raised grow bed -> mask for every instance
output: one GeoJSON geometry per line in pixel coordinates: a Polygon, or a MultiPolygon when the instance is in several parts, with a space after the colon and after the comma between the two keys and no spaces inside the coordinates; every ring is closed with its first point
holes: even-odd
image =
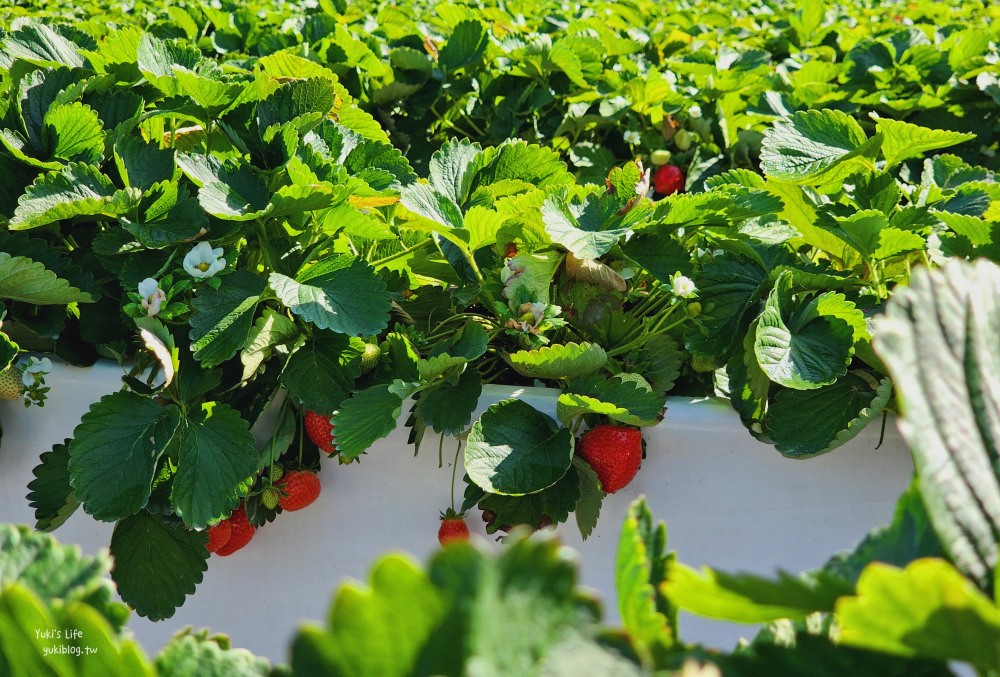
{"type": "MultiPolygon", "coordinates": [[[[907,448],[892,425],[878,449],[878,431],[872,428],[833,454],[806,461],[792,461],[774,453],[773,448],[749,438],[732,410],[722,401],[668,398],[666,420],[646,431],[648,455],[634,483],[605,500],[596,529],[585,542],[574,524],[558,525],[559,539],[581,551],[582,583],[600,591],[611,621],[615,621],[614,561],[620,525],[631,500],[644,493],[651,508],[669,524],[668,543],[691,565],[708,564],[723,570],[771,574],[777,568],[796,571],[820,567],[833,552],[851,549],[869,530],[890,522],[897,498],[911,480],[912,464],[907,448]]],[[[261,530],[246,548],[227,558],[213,557],[203,582],[172,618],[154,623],[134,615],[129,624],[149,653],[154,653],[177,631],[190,624],[229,634],[234,644],[277,662],[285,661],[288,643],[302,619],[323,619],[336,586],[346,578],[362,579],[378,557],[388,551],[405,551],[424,559],[437,549],[437,508],[445,507],[450,481],[450,462],[438,469],[436,449],[426,448],[414,459],[403,428],[371,447],[360,465],[337,467],[335,460],[324,460],[321,495],[309,509],[288,515],[261,530]]],[[[122,370],[111,363],[84,369],[58,365],[49,380],[53,388],[44,410],[7,403],[0,405],[5,430],[4,449],[0,457],[0,521],[33,523],[34,516],[24,496],[40,451],[68,436],[91,400],[118,389],[122,370]]],[[[753,636],[752,628],[689,616],[682,619],[685,638],[728,649],[740,638],[753,636]]],[[[79,512],[53,533],[63,542],[80,544],[90,555],[109,544],[112,528],[79,512]]],[[[487,386],[475,413],[512,395],[554,416],[557,390],[487,386]]],[[[467,521],[473,532],[490,541],[476,510],[467,521]]]]}
{"type": "MultiPolygon", "coordinates": [[[[913,469],[892,422],[902,406],[878,347],[877,328],[896,292],[950,259],[997,258],[997,55],[996,8],[914,4],[898,10],[807,2],[793,11],[718,1],[670,8],[655,2],[547,4],[530,12],[493,4],[322,2],[194,3],[129,12],[53,1],[35,9],[0,10],[0,395],[45,406],[0,405],[0,520],[24,521],[91,549],[110,545],[118,594],[143,617],[132,624],[151,649],[187,621],[231,633],[236,643],[278,659],[298,619],[323,616],[330,591],[344,576],[360,576],[386,548],[425,554],[437,547],[438,514],[457,509],[474,532],[495,539],[508,525],[549,526],[583,550],[583,580],[610,594],[613,543],[630,499],[644,493],[686,561],[763,572],[812,568],[887,520],[913,469]],[[314,504],[295,511],[290,480],[323,489],[314,504]],[[620,469],[639,458],[640,433],[646,458],[635,478],[620,469]]],[[[838,592],[853,591],[861,563],[881,557],[898,564],[942,550],[926,526],[949,532],[943,498],[926,510],[913,489],[899,504],[897,529],[873,538],[837,575],[838,592]]],[[[691,637],[724,647],[743,631],[691,620],[691,637]]],[[[996,547],[985,561],[955,559],[986,590],[996,547]]],[[[829,595],[807,610],[831,612],[829,595]]]]}

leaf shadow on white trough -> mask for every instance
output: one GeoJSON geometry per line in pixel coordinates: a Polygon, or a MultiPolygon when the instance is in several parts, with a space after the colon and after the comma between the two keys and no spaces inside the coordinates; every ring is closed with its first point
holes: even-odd
{"type": "MultiPolygon", "coordinates": [[[[913,467],[905,444],[892,425],[878,450],[879,426],[873,425],[848,444],[814,460],[790,460],[750,437],[726,402],[670,398],[665,422],[644,432],[648,454],[634,482],[605,500],[595,532],[583,543],[572,517],[557,530],[565,543],[581,551],[582,583],[601,592],[607,621],[617,622],[614,591],[614,563],[620,525],[631,500],[644,493],[655,516],[668,524],[668,547],[689,565],[770,574],[778,567],[795,572],[821,565],[836,551],[852,548],[870,529],[891,522],[896,499],[909,483],[913,467]]],[[[176,631],[190,624],[230,635],[233,645],[282,663],[290,640],[302,620],[324,620],[335,588],[345,578],[363,579],[376,559],[386,551],[407,551],[423,561],[437,548],[438,512],[450,506],[452,439],[446,441],[445,466],[439,469],[429,444],[416,459],[401,420],[396,430],[361,458],[361,465],[339,466],[335,459],[323,459],[321,497],[306,510],[285,514],[260,530],[249,546],[227,558],[212,556],[203,581],[172,618],[155,624],[134,615],[129,625],[148,653],[154,654],[176,631]]],[[[68,437],[91,402],[119,387],[121,371],[116,365],[100,364],[88,370],[57,365],[49,381],[53,387],[45,409],[25,409],[18,403],[0,403],[0,418],[5,430],[0,459],[0,522],[34,522],[25,494],[40,453],[68,437]]],[[[756,629],[686,616],[680,620],[683,639],[730,649],[740,637],[752,637],[756,629]]],[[[109,545],[112,524],[98,523],[80,510],[53,534],[63,542],[79,544],[89,554],[109,545]]],[[[556,390],[486,385],[474,417],[496,402],[515,396],[554,418],[556,390]]],[[[473,533],[492,543],[477,510],[466,519],[473,533]]]]}

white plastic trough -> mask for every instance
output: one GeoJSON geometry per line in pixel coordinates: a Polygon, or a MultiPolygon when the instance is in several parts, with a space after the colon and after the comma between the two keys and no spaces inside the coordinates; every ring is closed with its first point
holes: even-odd
{"type": "MultiPolygon", "coordinates": [[[[634,483],[606,500],[596,531],[583,543],[573,520],[557,528],[562,540],[581,552],[582,582],[602,593],[607,621],[616,622],[613,567],[620,525],[630,501],[644,493],[656,517],[667,523],[669,547],[687,564],[768,574],[780,567],[795,572],[820,565],[834,552],[852,547],[872,528],[890,522],[896,500],[911,479],[912,463],[904,441],[892,425],[877,450],[878,426],[874,424],[846,446],[816,459],[793,461],[751,438],[726,402],[670,398],[665,422],[645,432],[647,457],[634,483]]],[[[346,578],[364,578],[373,562],[386,551],[407,551],[423,561],[437,548],[438,511],[448,506],[451,454],[441,470],[431,443],[415,459],[401,424],[393,434],[370,449],[359,465],[339,466],[335,460],[324,460],[321,497],[308,509],[283,515],[259,531],[250,545],[230,558],[212,557],[203,582],[171,619],[153,623],[134,615],[128,625],[151,656],[178,630],[190,625],[228,634],[234,644],[277,662],[286,662],[289,643],[301,621],[325,619],[334,590],[346,578]]],[[[46,407],[25,409],[20,403],[0,403],[4,435],[0,452],[0,522],[34,523],[25,495],[40,453],[69,436],[90,403],[120,387],[121,369],[111,363],[84,369],[58,365],[47,381],[52,387],[46,407]]],[[[685,616],[680,620],[682,638],[729,650],[741,636],[751,638],[756,629],[685,616]]],[[[92,554],[109,544],[113,525],[94,521],[80,509],[54,535],[92,554]]],[[[517,397],[554,416],[555,390],[486,386],[476,414],[506,397],[517,397]]],[[[477,510],[467,520],[473,532],[487,538],[477,510]]]]}

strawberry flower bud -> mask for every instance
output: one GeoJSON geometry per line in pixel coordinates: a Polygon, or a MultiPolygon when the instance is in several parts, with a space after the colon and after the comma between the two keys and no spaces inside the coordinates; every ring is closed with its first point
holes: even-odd
{"type": "Polygon", "coordinates": [[[138,290],[139,294],[142,298],[141,303],[142,308],[147,311],[147,317],[155,317],[160,311],[161,304],[166,300],[166,294],[158,285],[157,279],[147,278],[138,284],[138,290]]]}
{"type": "Polygon", "coordinates": [[[206,278],[211,277],[226,267],[226,261],[223,257],[223,248],[212,248],[211,244],[203,241],[194,246],[190,252],[186,255],[183,261],[183,268],[187,273],[196,278],[206,278]]]}

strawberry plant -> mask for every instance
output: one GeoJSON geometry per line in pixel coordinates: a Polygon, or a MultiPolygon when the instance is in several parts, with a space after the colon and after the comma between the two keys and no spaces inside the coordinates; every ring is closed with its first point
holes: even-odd
{"type": "Polygon", "coordinates": [[[604,494],[627,484],[641,460],[641,429],[663,419],[667,394],[728,397],[752,435],[795,459],[828,453],[895,406],[889,371],[873,349],[878,316],[914,270],[955,258],[996,257],[997,33],[987,20],[996,10],[916,2],[894,14],[858,3],[781,8],[713,2],[664,8],[659,2],[502,5],[271,2],[119,6],[55,2],[0,10],[0,319],[0,376],[5,396],[43,403],[47,353],[81,367],[104,357],[124,365],[123,388],[93,404],[67,441],[42,454],[30,490],[39,528],[56,528],[77,508],[114,526],[112,575],[125,601],[150,618],[167,618],[201,579],[210,551],[232,555],[261,527],[315,499],[324,457],[351,464],[404,420],[417,450],[428,434],[461,437],[465,472],[463,514],[478,506],[492,531],[576,520],[585,537],[594,528],[604,494]],[[503,400],[472,420],[485,385],[548,386],[559,389],[555,419],[516,399],[503,400]],[[176,586],[154,586],[169,561],[176,586]],[[263,447],[255,446],[252,427],[268,427],[263,447]],[[595,443],[609,429],[625,441],[595,443]],[[153,563],[135,553],[163,552],[153,563]]]}
{"type": "MultiPolygon", "coordinates": [[[[244,650],[231,649],[226,637],[188,630],[175,637],[150,663],[124,627],[130,610],[112,600],[107,554],[92,558],[24,526],[0,525],[0,667],[10,675],[36,674],[40,669],[97,670],[109,675],[240,674],[463,674],[472,668],[495,674],[589,674],[612,677],[657,673],[682,675],[809,674],[951,675],[961,667],[990,675],[1000,660],[997,644],[1000,610],[995,598],[997,551],[995,504],[1000,480],[991,446],[998,433],[992,395],[997,389],[995,338],[1000,268],[992,262],[950,261],[939,271],[920,270],[875,323],[880,332],[876,347],[905,395],[905,432],[918,464],[914,484],[900,497],[893,523],[870,533],[854,550],[834,556],[821,568],[796,575],[780,571],[772,577],[689,567],[667,550],[667,533],[640,498],[630,505],[621,530],[614,568],[620,627],[602,625],[600,603],[578,584],[576,561],[549,533],[529,538],[527,529],[517,530],[497,557],[467,543],[454,543],[436,553],[424,568],[404,555],[386,555],[374,565],[367,583],[350,582],[339,587],[325,624],[300,627],[289,650],[290,666],[274,666],[244,650]],[[751,642],[742,642],[732,652],[685,643],[682,612],[764,626],[751,642]],[[494,622],[528,617],[532,622],[494,622]]],[[[598,437],[624,434],[621,429],[593,428],[598,437]]],[[[241,507],[234,515],[250,526],[241,507]]],[[[442,525],[457,517],[449,510],[442,525]]],[[[157,521],[140,528],[157,530],[157,521]]]]}

